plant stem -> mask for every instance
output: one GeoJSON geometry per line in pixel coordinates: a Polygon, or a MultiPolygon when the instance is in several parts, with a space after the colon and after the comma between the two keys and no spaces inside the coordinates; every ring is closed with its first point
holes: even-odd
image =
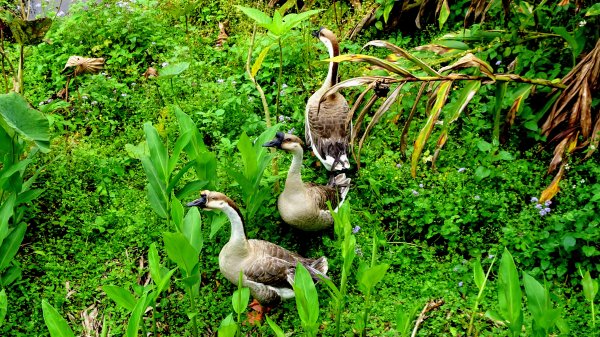
{"type": "MultiPolygon", "coordinates": [[[[485,76],[474,76],[462,74],[451,74],[443,76],[436,76],[414,77],[400,78],[378,77],[376,78],[382,83],[387,84],[409,82],[419,82],[452,81],[490,81],[492,78],[485,76]]],[[[506,82],[529,83],[527,84],[541,85],[561,89],[565,89],[566,85],[559,81],[554,80],[534,79],[524,78],[518,75],[512,74],[493,74],[495,81],[506,82]]]]}
{"type": "Polygon", "coordinates": [[[276,103],[276,116],[280,115],[279,114],[280,97],[281,93],[282,70],[283,64],[282,48],[281,43],[281,37],[276,40],[278,41],[279,51],[279,71],[277,84],[276,103]]]}
{"type": "Polygon", "coordinates": [[[152,324],[153,336],[158,336],[156,320],[155,312],[156,312],[157,303],[155,300],[155,304],[152,311],[152,324]]]}
{"type": "Polygon", "coordinates": [[[197,318],[195,314],[197,309],[195,296],[192,286],[191,285],[188,289],[190,301],[190,307],[192,310],[193,315],[192,316],[192,325],[193,329],[192,333],[194,337],[198,337],[199,336],[198,331],[198,327],[197,318]]]}

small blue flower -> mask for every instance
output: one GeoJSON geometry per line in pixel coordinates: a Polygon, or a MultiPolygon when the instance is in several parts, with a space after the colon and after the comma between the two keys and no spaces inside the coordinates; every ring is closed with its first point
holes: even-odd
{"type": "Polygon", "coordinates": [[[457,170],[460,174],[461,173],[464,172],[466,169],[467,168],[462,167],[457,170]]]}
{"type": "Polygon", "coordinates": [[[544,210],[542,210],[539,212],[540,216],[544,216],[548,213],[544,210]]]}
{"type": "Polygon", "coordinates": [[[552,201],[548,200],[546,201],[545,201],[544,205],[546,206],[550,206],[552,203],[552,201]]]}
{"type": "Polygon", "coordinates": [[[503,61],[499,60],[494,64],[497,66],[499,66],[502,62],[503,61]]]}
{"type": "Polygon", "coordinates": [[[424,184],[420,183],[419,186],[421,188],[425,187],[424,186],[424,184]]]}
{"type": "Polygon", "coordinates": [[[543,209],[543,206],[540,204],[536,204],[535,207],[536,209],[541,210],[543,209]]]}
{"type": "Polygon", "coordinates": [[[496,256],[493,254],[489,254],[488,257],[488,259],[492,259],[496,256]]]}
{"type": "Polygon", "coordinates": [[[546,213],[550,213],[551,209],[548,207],[547,207],[543,209],[546,213]]]}
{"type": "Polygon", "coordinates": [[[419,194],[420,193],[415,190],[412,190],[412,194],[415,196],[418,196],[419,194]]]}
{"type": "Polygon", "coordinates": [[[459,287],[462,287],[463,286],[463,282],[461,280],[458,284],[459,287]]]}
{"type": "Polygon", "coordinates": [[[540,200],[536,197],[532,197],[530,201],[532,203],[537,202],[540,200]]]}
{"type": "Polygon", "coordinates": [[[474,198],[476,200],[480,200],[480,196],[479,195],[475,195],[474,198]]]}
{"type": "Polygon", "coordinates": [[[401,168],[402,166],[402,164],[401,163],[397,163],[396,166],[397,168],[401,168]]]}
{"type": "Polygon", "coordinates": [[[358,226],[356,226],[352,229],[352,233],[355,234],[356,234],[360,231],[361,227],[357,225],[358,226]]]}

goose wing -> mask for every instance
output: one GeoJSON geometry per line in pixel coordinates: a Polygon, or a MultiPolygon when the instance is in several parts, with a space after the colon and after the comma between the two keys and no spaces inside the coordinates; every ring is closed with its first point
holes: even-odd
{"type": "Polygon", "coordinates": [[[338,194],[334,186],[329,186],[317,185],[310,183],[306,183],[307,193],[310,199],[314,200],[319,209],[324,210],[328,210],[327,201],[330,201],[333,208],[337,207],[338,203],[338,194]]]}
{"type": "Polygon", "coordinates": [[[307,110],[307,143],[312,146],[322,159],[329,156],[339,160],[342,155],[347,153],[350,133],[346,121],[347,114],[349,110],[348,104],[344,97],[338,92],[327,97],[327,99],[319,104],[318,101],[309,103],[307,110]]]}
{"type": "Polygon", "coordinates": [[[255,258],[249,263],[245,267],[243,271],[245,276],[252,281],[272,286],[278,287],[285,286],[289,287],[293,281],[296,264],[302,257],[270,242],[259,240],[249,240],[253,250],[255,258]]]}

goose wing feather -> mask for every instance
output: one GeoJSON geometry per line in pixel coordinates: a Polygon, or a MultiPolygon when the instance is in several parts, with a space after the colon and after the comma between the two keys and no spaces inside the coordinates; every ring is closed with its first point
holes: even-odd
{"type": "Polygon", "coordinates": [[[334,186],[328,186],[318,185],[310,183],[306,183],[307,192],[309,199],[314,200],[315,204],[322,210],[328,210],[327,201],[330,201],[333,208],[337,207],[338,201],[337,192],[334,186]]]}
{"type": "Polygon", "coordinates": [[[310,135],[311,144],[323,158],[327,155],[337,158],[343,154],[347,153],[349,138],[348,127],[344,124],[349,110],[348,103],[340,93],[336,93],[326,98],[319,106],[318,101],[309,103],[308,109],[308,120],[307,131],[310,135]]]}

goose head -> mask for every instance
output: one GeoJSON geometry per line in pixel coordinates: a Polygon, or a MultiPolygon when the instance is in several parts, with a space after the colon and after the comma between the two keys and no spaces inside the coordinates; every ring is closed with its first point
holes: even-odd
{"type": "Polygon", "coordinates": [[[317,37],[327,48],[330,52],[330,57],[336,56],[339,52],[338,41],[336,36],[333,32],[326,28],[322,27],[320,29],[313,32],[313,36],[317,37]]]}
{"type": "Polygon", "coordinates": [[[229,207],[236,209],[238,208],[233,201],[228,197],[222,193],[213,191],[205,190],[201,192],[201,197],[187,204],[188,207],[198,207],[204,210],[222,210],[229,207]]]}
{"type": "Polygon", "coordinates": [[[289,152],[294,152],[302,149],[304,143],[300,138],[292,134],[280,132],[277,133],[274,139],[264,144],[263,143],[263,147],[274,147],[289,152]]]}

